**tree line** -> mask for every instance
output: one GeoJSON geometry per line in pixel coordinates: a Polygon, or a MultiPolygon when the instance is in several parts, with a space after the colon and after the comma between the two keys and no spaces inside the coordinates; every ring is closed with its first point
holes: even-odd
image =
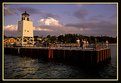
{"type": "MultiPolygon", "coordinates": [[[[37,39],[38,38],[42,38],[42,42],[44,39],[45,42],[52,43],[57,43],[55,42],[62,43],[75,43],[77,39],[80,39],[80,42],[82,39],[86,39],[89,43],[95,43],[95,41],[98,43],[102,43],[106,41],[107,39],[109,43],[116,43],[117,41],[117,37],[101,36],[103,35],[99,36],[86,36],[78,34],[65,34],[63,35],[55,36],[47,35],[46,37],[34,36],[35,42],[37,39]]],[[[4,36],[4,38],[8,38],[7,36],[4,36]]],[[[10,38],[12,37],[9,37],[9,39],[10,38]]],[[[13,38],[15,38],[14,36],[13,38]]]]}
{"type": "MultiPolygon", "coordinates": [[[[65,43],[75,43],[77,39],[80,39],[80,42],[82,39],[86,39],[89,43],[95,43],[95,41],[98,43],[102,43],[106,41],[107,39],[109,43],[116,43],[117,41],[117,37],[101,36],[86,36],[78,34],[66,34],[64,35],[54,36],[48,35],[45,37],[46,41],[50,43],[56,43],[54,42],[65,43]]],[[[40,36],[35,36],[35,38],[38,38],[40,36]]]]}

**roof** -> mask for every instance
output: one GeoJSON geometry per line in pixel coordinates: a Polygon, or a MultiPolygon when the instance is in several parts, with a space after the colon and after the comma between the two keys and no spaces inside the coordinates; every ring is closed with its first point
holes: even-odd
{"type": "Polygon", "coordinates": [[[21,14],[23,15],[28,15],[29,17],[29,14],[25,11],[25,12],[21,14]]]}

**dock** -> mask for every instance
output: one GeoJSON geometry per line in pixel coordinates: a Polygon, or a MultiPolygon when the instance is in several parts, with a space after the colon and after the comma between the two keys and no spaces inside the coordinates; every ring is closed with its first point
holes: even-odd
{"type": "Polygon", "coordinates": [[[68,47],[64,48],[66,47],[57,48],[53,47],[54,48],[44,47],[5,47],[4,49],[4,53],[7,54],[17,55],[20,56],[24,56],[36,58],[40,58],[47,61],[54,61],[69,62],[75,63],[75,62],[79,64],[90,65],[88,64],[93,65],[95,65],[96,63],[96,65],[104,62],[110,59],[111,59],[111,49],[109,48],[105,48],[97,50],[90,48],[85,49],[74,47],[72,48],[68,47]]]}

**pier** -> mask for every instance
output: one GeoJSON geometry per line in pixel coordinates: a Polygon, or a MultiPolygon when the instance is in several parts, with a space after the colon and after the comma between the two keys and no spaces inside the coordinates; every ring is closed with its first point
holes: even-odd
{"type": "Polygon", "coordinates": [[[44,60],[51,61],[55,61],[68,62],[75,63],[75,62],[79,64],[90,65],[88,64],[92,65],[96,65],[104,62],[110,59],[111,59],[111,49],[109,48],[98,49],[98,50],[91,48],[84,49],[76,47],[51,47],[52,48],[48,47],[5,47],[4,50],[5,54],[11,54],[20,56],[24,56],[36,58],[40,58],[44,60]]]}
{"type": "Polygon", "coordinates": [[[9,54],[21,56],[25,56],[35,58],[39,58],[48,61],[70,62],[76,64],[93,65],[105,62],[106,61],[111,58],[111,51],[108,47],[108,40],[105,41],[105,46],[104,44],[103,46],[104,42],[102,41],[99,42],[102,44],[98,44],[96,37],[93,39],[84,36],[72,34],[67,34],[56,37],[57,36],[52,36],[52,37],[48,35],[48,37],[44,38],[34,37],[33,32],[33,22],[30,20],[29,15],[26,11],[25,12],[21,14],[21,19],[22,20],[18,21],[18,37],[16,38],[9,38],[4,40],[4,50],[5,54],[9,54]],[[89,43],[89,39],[90,41],[90,46],[89,43]]]}

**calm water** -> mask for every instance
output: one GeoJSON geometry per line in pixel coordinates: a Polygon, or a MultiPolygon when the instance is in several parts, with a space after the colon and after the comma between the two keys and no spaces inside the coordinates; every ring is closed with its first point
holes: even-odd
{"type": "Polygon", "coordinates": [[[17,56],[11,55],[5,55],[4,66],[4,78],[7,79],[5,78],[16,79],[14,78],[18,79],[25,78],[23,79],[32,78],[36,78],[38,79],[45,78],[43,79],[54,78],[52,79],[57,78],[62,78],[73,79],[71,78],[77,79],[75,78],[82,79],[97,79],[95,78],[101,79],[103,78],[116,79],[117,74],[116,57],[117,56],[116,51],[116,45],[110,45],[111,51],[111,62],[106,64],[99,68],[85,69],[80,66],[69,65],[62,63],[47,62],[43,62],[43,61],[39,59],[35,59],[26,57],[22,57],[15,55],[17,56]]]}

